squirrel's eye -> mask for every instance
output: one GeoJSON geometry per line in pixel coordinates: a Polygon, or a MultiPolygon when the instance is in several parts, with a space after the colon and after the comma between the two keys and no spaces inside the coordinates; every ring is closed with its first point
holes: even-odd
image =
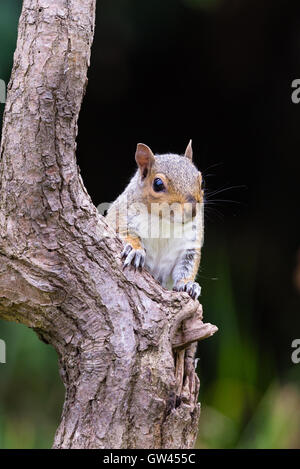
{"type": "Polygon", "coordinates": [[[164,190],[165,188],[163,181],[159,178],[155,178],[153,182],[153,188],[155,192],[159,192],[164,190]]]}

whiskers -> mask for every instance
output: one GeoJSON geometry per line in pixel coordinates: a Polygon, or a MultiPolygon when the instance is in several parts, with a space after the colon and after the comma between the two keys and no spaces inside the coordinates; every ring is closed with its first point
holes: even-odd
{"type": "MultiPolygon", "coordinates": [[[[225,198],[215,198],[221,194],[229,191],[241,189],[247,189],[247,185],[235,185],[233,186],[223,186],[215,190],[210,190],[205,187],[204,190],[204,209],[205,216],[216,215],[218,219],[224,220],[224,214],[218,209],[226,204],[232,204],[241,206],[243,203],[237,200],[225,198]]],[[[206,178],[210,176],[215,176],[211,174],[207,175],[203,177],[206,178]]]]}
{"type": "MultiPolygon", "coordinates": [[[[205,200],[209,201],[214,196],[227,191],[235,189],[247,189],[247,186],[243,185],[238,185],[236,186],[222,187],[219,189],[213,191],[209,191],[205,189],[205,200]]],[[[218,201],[223,200],[221,201],[226,201],[226,199],[215,199],[213,200],[218,201]]],[[[227,200],[229,202],[235,202],[237,201],[227,200]]]]}

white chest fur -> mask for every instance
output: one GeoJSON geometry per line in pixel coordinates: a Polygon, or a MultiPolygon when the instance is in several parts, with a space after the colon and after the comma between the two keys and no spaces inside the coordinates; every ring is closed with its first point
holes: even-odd
{"type": "Polygon", "coordinates": [[[155,218],[148,216],[139,218],[140,234],[146,253],[146,257],[145,266],[158,281],[166,288],[173,288],[172,271],[187,250],[201,248],[203,241],[203,222],[201,214],[197,218],[184,224],[180,223],[173,223],[168,220],[155,218]]]}

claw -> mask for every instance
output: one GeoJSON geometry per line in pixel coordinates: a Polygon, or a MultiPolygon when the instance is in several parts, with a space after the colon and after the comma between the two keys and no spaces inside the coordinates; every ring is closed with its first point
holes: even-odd
{"type": "Polygon", "coordinates": [[[124,267],[124,268],[131,264],[135,256],[135,251],[136,250],[132,249],[127,256],[125,260],[123,265],[124,267]]]}
{"type": "Polygon", "coordinates": [[[140,266],[141,259],[142,257],[142,253],[137,251],[135,255],[134,264],[135,269],[138,269],[140,266]]]}
{"type": "Polygon", "coordinates": [[[127,243],[124,248],[122,252],[121,256],[122,260],[125,256],[126,258],[130,252],[133,248],[132,247],[129,243],[127,243]]]}
{"type": "Polygon", "coordinates": [[[174,286],[173,290],[178,291],[178,292],[185,291],[190,295],[192,299],[196,300],[201,293],[201,288],[199,284],[195,282],[189,282],[185,283],[183,282],[179,282],[174,286]]]}
{"type": "Polygon", "coordinates": [[[123,264],[123,268],[125,268],[132,264],[134,268],[135,268],[135,270],[144,268],[145,262],[145,258],[146,254],[144,249],[139,249],[137,250],[132,248],[131,244],[126,244],[126,245],[122,253],[122,258],[126,258],[123,264]]]}

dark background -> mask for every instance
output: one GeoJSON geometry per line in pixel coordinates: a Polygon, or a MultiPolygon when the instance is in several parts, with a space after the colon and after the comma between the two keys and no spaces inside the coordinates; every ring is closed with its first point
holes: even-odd
{"type": "MultiPolygon", "coordinates": [[[[143,0],[98,0],[97,24],[87,91],[79,121],[78,159],[85,184],[95,204],[114,200],[124,188],[135,170],[134,154],[137,141],[145,143],[155,152],[183,152],[191,137],[193,141],[195,163],[204,174],[207,191],[207,207],[203,259],[198,280],[202,286],[202,302],[206,321],[216,323],[220,330],[213,338],[200,344],[198,369],[201,382],[200,398],[203,408],[198,447],[300,447],[300,366],[291,362],[291,342],[300,336],[300,281],[296,281],[297,257],[299,249],[300,106],[292,103],[292,81],[300,77],[300,0],[143,0]]],[[[0,337],[7,342],[8,356],[7,365],[0,365],[0,447],[49,447],[59,417],[63,395],[57,372],[55,353],[37,340],[32,332],[18,326],[0,322],[0,337]]],[[[4,0],[0,7],[1,42],[0,65],[1,77],[7,81],[10,72],[21,1],[4,0]]]]}

